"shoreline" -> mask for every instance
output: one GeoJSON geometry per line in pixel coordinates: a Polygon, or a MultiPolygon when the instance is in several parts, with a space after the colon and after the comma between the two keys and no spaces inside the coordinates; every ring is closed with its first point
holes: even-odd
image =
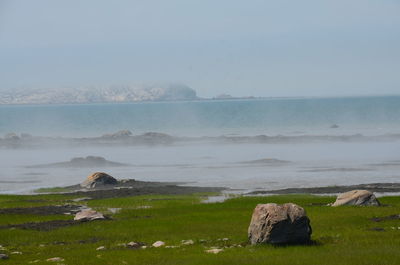
{"type": "Polygon", "coordinates": [[[200,193],[219,193],[212,197],[247,196],[282,195],[299,194],[322,195],[335,195],[357,189],[366,190],[383,195],[388,194],[400,194],[400,182],[396,183],[392,182],[366,183],[351,185],[320,186],[316,187],[289,188],[269,190],[254,190],[250,191],[247,189],[234,189],[227,187],[198,186],[185,182],[166,182],[140,181],[131,179],[118,180],[118,184],[89,189],[82,188],[79,184],[60,187],[46,187],[33,190],[29,193],[25,193],[5,192],[0,195],[14,195],[19,196],[50,195],[59,194],[75,196],[86,196],[94,199],[113,198],[158,194],[163,195],[176,195],[200,193]]]}
{"type": "Polygon", "coordinates": [[[333,186],[312,187],[296,188],[289,188],[274,190],[264,190],[254,191],[246,193],[246,195],[271,195],[300,194],[336,194],[358,189],[367,190],[378,193],[400,193],[400,183],[370,183],[368,184],[347,185],[333,186]]]}

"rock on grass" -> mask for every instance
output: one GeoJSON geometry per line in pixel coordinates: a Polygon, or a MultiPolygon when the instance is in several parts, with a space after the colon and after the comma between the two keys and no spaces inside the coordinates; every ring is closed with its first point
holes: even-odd
{"type": "Polygon", "coordinates": [[[165,246],[165,242],[161,241],[156,241],[156,242],[152,244],[152,246],[157,248],[160,247],[165,246]]]}
{"type": "Polygon", "coordinates": [[[379,206],[380,204],[379,202],[373,193],[367,190],[351,190],[353,191],[346,192],[339,195],[336,200],[332,205],[333,206],[351,205],[362,206],[379,206]]]}
{"type": "Polygon", "coordinates": [[[258,204],[253,213],[250,225],[248,229],[248,236],[251,244],[269,243],[274,244],[300,244],[309,242],[312,231],[309,218],[307,217],[304,209],[296,204],[288,203],[281,205],[273,203],[269,203],[267,204],[258,204]]]}

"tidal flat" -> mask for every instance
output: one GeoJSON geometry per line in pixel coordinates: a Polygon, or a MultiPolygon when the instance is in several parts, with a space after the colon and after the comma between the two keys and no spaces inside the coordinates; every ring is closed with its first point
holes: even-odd
{"type": "Polygon", "coordinates": [[[0,195],[0,252],[9,256],[8,260],[0,260],[3,264],[180,264],[361,264],[400,264],[400,219],[395,217],[400,214],[400,196],[389,196],[378,198],[383,206],[377,207],[361,207],[353,206],[331,207],[326,205],[335,201],[334,196],[291,195],[254,196],[250,197],[240,196],[216,203],[201,203],[207,197],[218,193],[203,192],[188,194],[152,194],[132,196],[101,198],[82,198],[82,194],[0,195]],[[304,207],[311,221],[312,231],[312,243],[307,245],[286,245],[282,246],[264,245],[253,246],[248,243],[247,232],[253,210],[258,203],[282,203],[292,202],[304,207]],[[77,206],[86,206],[103,213],[107,219],[85,222],[73,222],[73,212],[77,206]],[[166,245],[156,248],[151,245],[157,241],[163,241],[166,245]],[[137,242],[140,247],[129,247],[128,242],[137,242]],[[206,251],[220,248],[221,251],[206,251]],[[66,225],[53,225],[62,223],[66,225]]]}

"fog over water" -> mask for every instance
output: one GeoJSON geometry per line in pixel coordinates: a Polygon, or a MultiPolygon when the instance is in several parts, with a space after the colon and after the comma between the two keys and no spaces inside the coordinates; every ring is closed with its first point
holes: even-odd
{"type": "Polygon", "coordinates": [[[377,97],[372,98],[255,100],[239,101],[213,101],[127,104],[45,106],[0,106],[0,132],[3,136],[0,140],[0,192],[29,192],[36,188],[69,185],[81,182],[86,176],[94,171],[105,171],[117,178],[134,178],[138,180],[184,182],[188,185],[219,186],[242,190],[271,189],[383,182],[397,182],[400,178],[400,97],[377,97]],[[127,165],[104,167],[55,167],[47,164],[71,161],[72,157],[101,156],[108,160],[127,165]],[[131,130],[132,134],[121,138],[101,135],[123,129],[131,130]],[[162,134],[141,135],[151,130],[162,134]],[[34,135],[20,137],[21,132],[34,135]],[[4,134],[15,132],[16,136],[4,134]]]}

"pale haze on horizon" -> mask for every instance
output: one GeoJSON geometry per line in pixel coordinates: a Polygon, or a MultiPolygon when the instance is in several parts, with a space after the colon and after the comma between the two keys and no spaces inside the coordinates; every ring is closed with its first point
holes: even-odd
{"type": "Polygon", "coordinates": [[[377,1],[368,0],[304,1],[227,1],[141,0],[129,1],[125,0],[113,1],[91,0],[82,1],[26,0],[0,0],[0,90],[24,87],[29,88],[126,84],[135,83],[183,83],[195,89],[200,97],[211,97],[223,93],[239,96],[328,96],[400,94],[400,2],[387,0],[377,1]]]}

